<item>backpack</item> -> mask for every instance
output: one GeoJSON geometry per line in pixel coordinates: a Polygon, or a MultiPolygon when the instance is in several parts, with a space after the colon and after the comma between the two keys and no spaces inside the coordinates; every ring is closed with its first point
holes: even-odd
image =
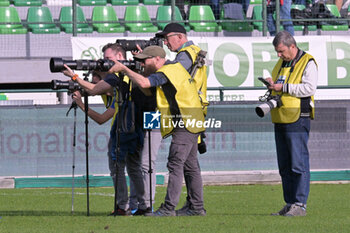
{"type": "Polygon", "coordinates": [[[305,25],[303,26],[314,25],[320,26],[323,25],[344,25],[348,24],[346,20],[343,20],[339,17],[334,16],[324,3],[320,2],[317,2],[310,7],[306,7],[306,8],[302,10],[296,9],[291,9],[291,17],[294,19],[305,19],[305,21],[296,21],[292,23],[295,25],[305,25]],[[339,19],[341,20],[330,21],[324,21],[312,22],[306,20],[308,19],[328,19],[330,18],[339,19]]]}

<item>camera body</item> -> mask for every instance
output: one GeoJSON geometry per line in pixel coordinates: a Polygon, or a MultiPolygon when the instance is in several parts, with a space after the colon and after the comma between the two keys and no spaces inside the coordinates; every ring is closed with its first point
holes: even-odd
{"type": "Polygon", "coordinates": [[[279,95],[272,96],[271,93],[270,94],[266,99],[266,101],[262,104],[256,107],[255,109],[256,113],[259,117],[263,117],[267,114],[273,109],[277,107],[283,106],[282,105],[281,96],[279,95]]]}
{"type": "MultiPolygon", "coordinates": [[[[275,95],[274,97],[271,93],[271,90],[268,90],[265,94],[264,96],[259,97],[259,102],[265,102],[255,108],[256,113],[259,117],[263,117],[270,112],[274,108],[282,106],[281,96],[279,95],[275,95]]],[[[258,77],[258,80],[262,82],[268,87],[270,86],[270,83],[263,78],[262,77],[258,77]]]]}
{"type": "Polygon", "coordinates": [[[153,45],[163,47],[163,39],[160,37],[155,37],[148,40],[130,40],[120,39],[116,40],[116,43],[123,47],[125,51],[134,51],[139,49],[135,46],[138,45],[143,49],[146,47],[153,45]]]}
{"type": "Polygon", "coordinates": [[[141,71],[143,69],[142,64],[142,62],[134,60],[130,61],[132,60],[117,60],[121,63],[126,66],[130,69],[137,72],[137,71],[141,71]]]}

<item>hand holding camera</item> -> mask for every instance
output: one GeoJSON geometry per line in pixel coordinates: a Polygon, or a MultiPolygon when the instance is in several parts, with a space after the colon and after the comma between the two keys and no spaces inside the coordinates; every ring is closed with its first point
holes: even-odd
{"type": "Polygon", "coordinates": [[[264,103],[255,108],[256,113],[259,117],[263,117],[268,113],[274,108],[282,106],[281,96],[280,95],[276,95],[274,96],[271,94],[272,90],[277,91],[277,92],[282,90],[282,84],[277,84],[273,83],[272,79],[270,78],[265,79],[259,76],[258,80],[262,82],[267,86],[269,90],[266,92],[264,96],[259,97],[259,101],[264,103]]]}

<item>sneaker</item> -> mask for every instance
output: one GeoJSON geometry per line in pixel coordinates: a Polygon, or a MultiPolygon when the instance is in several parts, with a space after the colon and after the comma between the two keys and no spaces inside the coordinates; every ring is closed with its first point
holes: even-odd
{"type": "Polygon", "coordinates": [[[146,213],[145,216],[163,217],[172,216],[176,216],[176,214],[174,210],[169,210],[163,205],[165,204],[161,204],[161,207],[160,205],[159,209],[152,213],[153,212],[149,213],[146,213]]]}
{"type": "Polygon", "coordinates": [[[114,211],[110,214],[108,215],[113,216],[127,216],[131,215],[131,213],[130,209],[125,210],[120,208],[117,206],[116,214],[114,211]]]}
{"type": "Polygon", "coordinates": [[[304,207],[294,204],[292,204],[288,212],[283,215],[289,217],[300,216],[306,216],[306,209],[304,207]]]}
{"type": "Polygon", "coordinates": [[[176,212],[176,216],[186,216],[186,212],[190,209],[190,203],[187,201],[186,201],[183,207],[175,211],[176,212]]]}
{"type": "Polygon", "coordinates": [[[292,205],[285,205],[279,212],[275,213],[271,213],[272,216],[284,216],[289,210],[291,206],[292,205]]]}
{"type": "Polygon", "coordinates": [[[206,210],[204,208],[199,210],[196,210],[191,208],[187,208],[186,210],[182,208],[181,209],[176,211],[176,216],[206,216],[206,210]]]}
{"type": "Polygon", "coordinates": [[[148,207],[148,208],[144,210],[140,209],[138,209],[135,213],[134,211],[133,216],[145,216],[147,214],[152,214],[152,211],[150,207],[148,207]]]}

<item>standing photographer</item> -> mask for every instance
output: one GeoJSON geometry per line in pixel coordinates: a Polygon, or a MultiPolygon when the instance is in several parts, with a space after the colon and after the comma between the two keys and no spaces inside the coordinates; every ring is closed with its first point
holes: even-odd
{"type": "Polygon", "coordinates": [[[163,138],[171,135],[172,137],[169,153],[167,167],[169,171],[169,177],[165,201],[158,210],[153,213],[153,216],[176,216],[175,209],[177,205],[181,194],[183,177],[188,182],[187,187],[188,196],[191,196],[191,207],[186,213],[186,215],[197,215],[202,216],[206,215],[203,200],[203,187],[201,173],[197,155],[198,146],[197,141],[199,134],[204,131],[203,123],[204,121],[204,115],[199,97],[198,98],[197,88],[190,75],[179,62],[166,62],[164,49],[158,46],[150,46],[134,57],[143,61],[144,67],[144,75],[148,75],[148,78],[131,70],[120,62],[116,61],[110,72],[123,72],[135,83],[142,88],[157,87],[157,106],[161,113],[161,131],[163,138]],[[186,124],[193,121],[201,123],[192,125],[186,124]]]}
{"type": "MultiPolygon", "coordinates": [[[[118,120],[122,121],[121,109],[117,109],[118,105],[119,99],[127,105],[122,105],[123,109],[128,105],[132,106],[130,100],[134,95],[129,96],[130,88],[130,84],[127,83],[127,78],[120,74],[109,74],[101,81],[96,84],[90,83],[79,78],[69,67],[65,65],[66,70],[62,72],[67,76],[71,77],[73,81],[76,81],[89,95],[104,94],[102,93],[113,91],[113,87],[117,89],[119,94],[116,93],[113,104],[116,110],[114,116],[114,120],[112,124],[111,135],[109,143],[109,166],[112,177],[117,177],[112,180],[118,185],[116,186],[118,197],[117,196],[118,203],[116,215],[128,215],[128,191],[124,171],[126,166],[131,182],[135,189],[135,193],[137,197],[138,211],[134,214],[138,215],[149,211],[144,199],[144,194],[145,190],[141,170],[141,151],[143,144],[143,133],[141,128],[142,124],[138,113],[135,113],[136,120],[135,123],[135,130],[129,133],[121,131],[120,136],[120,154],[115,154],[118,146],[117,143],[116,125],[118,120]],[[117,166],[117,170],[115,166],[115,162],[117,166]]],[[[126,55],[124,49],[120,46],[116,44],[108,44],[103,47],[104,59],[113,60],[125,60],[126,55]]],[[[130,116],[126,110],[126,115],[127,126],[132,120],[132,116],[130,116]]]]}
{"type": "Polygon", "coordinates": [[[272,91],[271,95],[281,95],[282,106],[275,108],[271,110],[271,116],[275,131],[275,138],[279,172],[282,179],[283,194],[286,205],[278,212],[271,215],[294,216],[306,216],[306,206],[309,193],[310,183],[310,174],[308,142],[310,127],[310,119],[314,119],[314,95],[317,87],[318,73],[317,65],[313,57],[309,54],[299,49],[293,36],[288,31],[280,31],[274,38],[273,43],[279,59],[272,72],[272,78],[265,79],[270,83],[268,88],[272,91]]]}
{"type": "MultiPolygon", "coordinates": [[[[187,37],[185,28],[181,24],[175,23],[169,23],[164,29],[163,31],[156,34],[156,37],[160,37],[164,38],[164,43],[168,48],[171,52],[176,52],[177,54],[173,62],[177,62],[181,64],[188,72],[190,75],[194,68],[194,64],[201,49],[192,42],[194,41],[189,41],[187,37]]],[[[204,115],[206,115],[207,111],[207,107],[209,103],[206,98],[207,85],[207,81],[206,66],[204,66],[198,70],[194,78],[194,79],[201,102],[204,115]]],[[[182,208],[176,211],[177,215],[183,215],[185,216],[191,214],[192,205],[192,201],[191,192],[187,191],[188,195],[186,198],[186,202],[182,208]]],[[[198,139],[199,145],[205,145],[204,140],[205,135],[203,131],[198,139]]],[[[185,181],[187,189],[190,187],[188,187],[189,179],[188,181],[185,176],[185,181]]],[[[200,153],[205,153],[206,148],[205,151],[201,151],[200,153]]]]}

